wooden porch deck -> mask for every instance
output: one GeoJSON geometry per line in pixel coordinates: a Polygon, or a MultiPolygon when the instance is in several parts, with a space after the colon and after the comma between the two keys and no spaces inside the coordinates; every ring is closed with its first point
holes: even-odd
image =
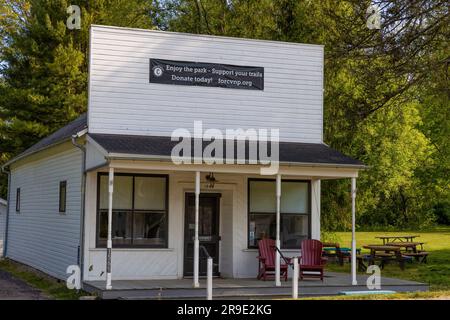
{"type": "MultiPolygon", "coordinates": [[[[113,290],[105,290],[105,281],[88,281],[84,283],[84,289],[89,292],[94,293],[103,299],[206,299],[205,279],[200,279],[200,288],[192,288],[192,279],[179,279],[177,280],[112,280],[113,290]]],[[[232,279],[214,278],[213,283],[213,299],[265,299],[285,297],[290,297],[292,283],[290,279],[286,282],[282,282],[282,287],[274,287],[274,280],[262,281],[254,279],[232,279]]],[[[336,295],[343,291],[365,291],[367,275],[357,275],[358,286],[351,286],[351,275],[342,273],[326,272],[324,281],[308,279],[299,282],[299,297],[336,295]]],[[[422,283],[399,279],[381,277],[381,289],[403,292],[428,291],[429,285],[422,283]]]]}

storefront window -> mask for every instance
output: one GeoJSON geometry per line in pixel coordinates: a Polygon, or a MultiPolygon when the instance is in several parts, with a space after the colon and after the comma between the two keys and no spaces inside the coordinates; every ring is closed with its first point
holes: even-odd
{"type": "MultiPolygon", "coordinates": [[[[299,249],[302,240],[310,238],[310,191],[309,182],[305,181],[291,181],[287,180],[282,182],[281,192],[282,191],[280,211],[280,230],[281,244],[282,248],[288,248],[299,249]]],[[[248,244],[249,248],[253,248],[257,247],[257,241],[264,238],[276,239],[276,182],[273,180],[261,180],[251,179],[249,182],[249,225],[248,244]]]]}
{"type": "MultiPolygon", "coordinates": [[[[113,246],[120,247],[167,247],[167,176],[131,175],[117,174],[114,178],[112,233],[113,246]]],[[[102,247],[106,246],[108,223],[108,174],[99,174],[99,197],[97,246],[102,247]]]]}

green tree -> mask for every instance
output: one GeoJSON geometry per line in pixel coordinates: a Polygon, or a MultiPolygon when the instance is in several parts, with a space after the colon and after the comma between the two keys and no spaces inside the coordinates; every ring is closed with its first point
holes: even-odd
{"type": "MultiPolygon", "coordinates": [[[[50,133],[71,121],[87,109],[87,60],[89,28],[92,23],[100,24],[144,28],[152,28],[157,2],[144,0],[99,0],[93,1],[71,0],[0,0],[0,63],[0,158],[2,163],[12,156],[22,151],[50,133]],[[70,4],[81,6],[81,30],[69,30],[66,25],[68,15],[67,8],[70,4]]],[[[5,195],[5,179],[0,195],[5,195]]]]}

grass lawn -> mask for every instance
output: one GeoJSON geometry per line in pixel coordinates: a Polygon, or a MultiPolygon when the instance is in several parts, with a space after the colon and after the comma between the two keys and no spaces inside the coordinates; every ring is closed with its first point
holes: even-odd
{"type": "Polygon", "coordinates": [[[1,269],[9,273],[15,277],[22,280],[34,288],[38,289],[51,298],[61,300],[70,300],[79,299],[79,297],[88,295],[86,292],[67,289],[65,281],[59,281],[36,270],[26,266],[7,259],[5,259],[0,261],[0,269],[1,269]]]}
{"type": "MultiPolygon", "coordinates": [[[[437,227],[432,230],[416,232],[415,231],[395,232],[356,232],[357,247],[361,247],[364,245],[382,243],[380,239],[376,239],[375,236],[388,235],[418,235],[417,242],[424,242],[424,249],[429,253],[427,264],[418,264],[415,260],[412,264],[407,263],[404,271],[400,270],[398,264],[389,264],[381,271],[381,275],[387,277],[392,277],[428,283],[431,291],[446,291],[448,296],[450,296],[450,227],[437,227]]],[[[351,247],[351,232],[337,232],[335,235],[341,246],[351,247]]],[[[331,271],[341,271],[350,272],[350,266],[347,262],[343,267],[331,262],[326,268],[331,271]]]]}
{"type": "Polygon", "coordinates": [[[450,300],[450,291],[431,291],[429,292],[423,292],[403,293],[399,293],[384,295],[365,295],[343,296],[335,296],[321,297],[303,298],[300,300],[412,300],[410,299],[418,300],[450,300]]]}

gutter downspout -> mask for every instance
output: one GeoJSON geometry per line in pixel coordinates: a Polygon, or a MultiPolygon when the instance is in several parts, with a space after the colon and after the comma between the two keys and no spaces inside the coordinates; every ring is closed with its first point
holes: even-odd
{"type": "Polygon", "coordinates": [[[5,236],[3,248],[3,257],[6,258],[7,254],[8,237],[9,221],[10,201],[10,196],[11,190],[10,192],[11,184],[11,172],[4,167],[2,167],[2,172],[7,174],[8,175],[8,179],[7,198],[6,213],[5,232],[5,236]]]}
{"type": "Polygon", "coordinates": [[[84,235],[85,213],[85,203],[86,191],[85,193],[86,185],[86,150],[85,146],[77,143],[76,139],[82,136],[85,132],[80,132],[71,136],[71,140],[72,144],[77,148],[81,150],[83,155],[82,164],[81,192],[81,196],[80,225],[80,237],[79,256],[80,270],[81,282],[81,286],[83,289],[84,271],[84,235]]]}

